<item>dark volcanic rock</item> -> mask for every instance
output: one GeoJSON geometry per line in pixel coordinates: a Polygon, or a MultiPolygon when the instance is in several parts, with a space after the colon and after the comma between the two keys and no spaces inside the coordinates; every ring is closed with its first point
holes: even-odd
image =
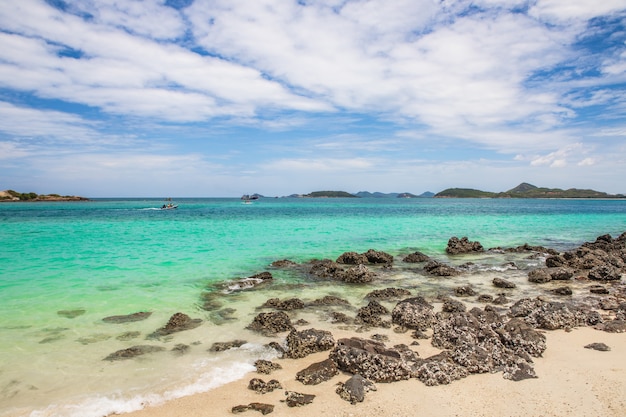
{"type": "Polygon", "coordinates": [[[242,346],[248,342],[244,340],[233,340],[235,341],[227,342],[217,342],[213,343],[213,344],[209,350],[209,351],[214,352],[220,352],[228,350],[233,348],[237,348],[242,346]]]}
{"type": "Polygon", "coordinates": [[[319,278],[332,279],[337,279],[337,276],[343,275],[344,271],[341,265],[335,262],[328,259],[322,260],[316,260],[311,262],[311,266],[308,272],[315,277],[319,278]]]}
{"type": "Polygon", "coordinates": [[[530,271],[528,274],[528,280],[529,282],[538,283],[544,283],[548,282],[552,280],[552,278],[550,274],[547,269],[548,268],[541,268],[530,271]]]}
{"type": "Polygon", "coordinates": [[[271,266],[277,268],[285,268],[295,266],[298,264],[290,260],[284,259],[282,260],[278,260],[271,263],[271,266]]]}
{"type": "Polygon", "coordinates": [[[599,281],[615,281],[621,279],[621,270],[609,264],[597,266],[590,270],[588,274],[589,279],[599,281]]]}
{"type": "Polygon", "coordinates": [[[147,338],[156,338],[178,332],[192,329],[197,327],[201,325],[202,321],[201,319],[191,319],[188,315],[179,312],[171,316],[167,324],[163,327],[157,330],[147,338]]]}
{"type": "Polygon", "coordinates": [[[256,316],[251,324],[247,328],[251,330],[259,332],[266,335],[273,335],[282,332],[292,330],[293,326],[289,318],[286,313],[279,311],[280,312],[261,313],[256,316]]]}
{"type": "Polygon", "coordinates": [[[507,280],[500,278],[494,278],[492,282],[495,287],[507,289],[511,289],[516,288],[515,284],[507,280]]]}
{"type": "Polygon", "coordinates": [[[464,237],[460,239],[456,237],[449,238],[448,244],[446,250],[447,253],[453,255],[469,253],[476,252],[483,252],[484,250],[483,246],[479,242],[475,241],[469,241],[467,237],[464,237]]]}
{"type": "Polygon", "coordinates": [[[466,307],[465,306],[462,302],[449,298],[445,298],[443,304],[442,311],[450,313],[457,312],[462,312],[466,311],[466,307]]]}
{"type": "Polygon", "coordinates": [[[593,285],[589,287],[589,291],[592,293],[597,294],[609,294],[609,290],[605,287],[601,285],[593,285]]]}
{"type": "Polygon", "coordinates": [[[282,365],[266,360],[261,359],[256,361],[254,365],[255,365],[256,368],[258,373],[265,374],[271,374],[273,371],[282,369],[282,365]]]}
{"type": "Polygon", "coordinates": [[[389,313],[388,309],[383,306],[378,302],[372,299],[367,306],[363,307],[358,311],[355,322],[358,324],[364,324],[376,327],[391,327],[391,323],[383,320],[381,316],[389,313]]]}
{"type": "Polygon", "coordinates": [[[287,299],[282,301],[277,298],[273,298],[266,301],[262,307],[267,308],[274,308],[280,310],[289,311],[298,309],[302,309],[306,306],[303,301],[297,298],[287,299]]]}
{"type": "Polygon", "coordinates": [[[613,333],[622,333],[626,332],[626,321],[621,319],[617,319],[609,321],[600,324],[596,326],[597,329],[602,330],[606,332],[613,333]]]}
{"type": "Polygon", "coordinates": [[[151,316],[152,312],[139,312],[131,314],[111,316],[103,318],[102,321],[109,323],[123,323],[134,322],[144,320],[151,316]]]}
{"type": "Polygon", "coordinates": [[[540,328],[548,330],[552,330],[597,324],[600,318],[595,312],[584,310],[571,304],[545,301],[538,299],[530,299],[526,298],[518,301],[510,308],[510,316],[522,318],[526,323],[535,328],[540,328]]]}
{"type": "Polygon", "coordinates": [[[336,262],[340,264],[346,264],[353,265],[366,264],[369,262],[367,256],[364,254],[360,254],[356,252],[345,252],[337,258],[336,262]]]}
{"type": "Polygon", "coordinates": [[[341,281],[349,283],[369,283],[373,281],[377,277],[376,273],[372,272],[363,264],[360,264],[353,267],[349,268],[342,274],[336,277],[341,281]]]}
{"type": "Polygon", "coordinates": [[[411,295],[411,292],[405,289],[397,288],[385,288],[387,289],[376,290],[369,293],[364,297],[367,299],[389,299],[405,297],[411,295]]]}
{"type": "Polygon", "coordinates": [[[464,286],[454,287],[454,292],[456,296],[461,297],[473,296],[477,294],[476,293],[471,286],[467,285],[464,286]]]}
{"type": "Polygon", "coordinates": [[[274,408],[274,405],[255,402],[247,405],[239,405],[232,408],[231,411],[234,414],[238,414],[249,410],[258,411],[262,413],[260,414],[266,415],[273,412],[274,408]]]}
{"type": "Polygon", "coordinates": [[[130,359],[135,357],[144,355],[150,353],[158,352],[166,350],[165,348],[160,346],[146,345],[138,345],[125,349],[119,350],[109,355],[102,360],[113,361],[130,359]]]}
{"type": "Polygon", "coordinates": [[[460,274],[460,271],[452,267],[433,260],[429,262],[424,266],[424,270],[428,273],[432,275],[439,276],[456,276],[460,274]]]}
{"type": "Polygon", "coordinates": [[[450,352],[445,351],[441,353],[425,359],[416,369],[416,377],[427,386],[446,385],[456,380],[464,378],[468,375],[467,369],[459,365],[450,357],[450,352]]]}
{"type": "Polygon", "coordinates": [[[609,351],[611,350],[609,346],[603,343],[599,343],[595,342],[597,343],[592,343],[585,346],[584,347],[584,348],[596,350],[601,351],[609,351]]]}
{"type": "Polygon", "coordinates": [[[312,329],[309,329],[301,331],[292,330],[286,338],[287,349],[285,353],[285,357],[292,358],[303,358],[312,353],[324,351],[331,349],[335,346],[335,341],[331,333],[328,331],[312,329]]]}
{"type": "Polygon", "coordinates": [[[410,364],[403,359],[403,353],[396,349],[387,349],[384,344],[380,342],[353,337],[349,339],[340,339],[335,348],[330,355],[330,359],[334,361],[340,370],[346,372],[353,374],[359,374],[372,381],[377,382],[389,382],[409,379],[412,373],[410,364]]]}
{"type": "Polygon", "coordinates": [[[339,373],[337,366],[332,360],[326,359],[324,361],[312,364],[308,367],[300,371],[296,375],[296,379],[306,385],[315,385],[329,380],[339,373]]]}
{"type": "Polygon", "coordinates": [[[81,309],[76,309],[74,310],[63,310],[57,311],[57,315],[70,319],[72,319],[85,314],[87,310],[81,309]]]}
{"type": "Polygon", "coordinates": [[[410,254],[403,258],[403,262],[412,263],[417,263],[430,261],[430,257],[418,251],[415,252],[410,254]]]}
{"type": "Polygon", "coordinates": [[[381,251],[377,251],[372,249],[370,249],[363,254],[366,256],[369,263],[378,264],[389,264],[393,263],[393,256],[387,253],[381,251]]]}
{"type": "Polygon", "coordinates": [[[375,385],[370,381],[357,374],[353,376],[344,383],[340,383],[338,388],[336,389],[336,393],[343,399],[353,404],[364,401],[366,392],[371,391],[376,391],[375,385]]]}
{"type": "Polygon", "coordinates": [[[261,379],[257,378],[253,378],[249,383],[248,388],[258,393],[263,394],[271,392],[277,389],[282,389],[282,386],[279,381],[275,380],[271,380],[268,382],[266,382],[261,379]]]}
{"type": "Polygon", "coordinates": [[[286,391],[285,394],[287,397],[285,401],[289,407],[298,407],[306,405],[312,403],[315,397],[315,395],[299,393],[291,391],[286,391]]]}
{"type": "Polygon", "coordinates": [[[573,293],[572,289],[569,287],[565,286],[563,287],[559,287],[552,290],[553,293],[557,295],[564,296],[571,296],[573,293]]]}
{"type": "Polygon", "coordinates": [[[320,299],[317,299],[309,303],[308,306],[338,306],[351,305],[348,301],[339,297],[328,295],[320,299]]]}
{"type": "Polygon", "coordinates": [[[431,327],[434,321],[435,317],[432,305],[427,302],[423,297],[413,297],[399,302],[394,308],[392,312],[392,323],[411,329],[415,329],[423,331],[431,327]]]}
{"type": "Polygon", "coordinates": [[[524,321],[518,318],[513,318],[506,323],[503,328],[497,330],[500,339],[504,345],[510,348],[515,349],[521,348],[530,355],[536,357],[540,357],[547,347],[546,342],[546,338],[544,334],[540,333],[532,328],[524,321]]]}

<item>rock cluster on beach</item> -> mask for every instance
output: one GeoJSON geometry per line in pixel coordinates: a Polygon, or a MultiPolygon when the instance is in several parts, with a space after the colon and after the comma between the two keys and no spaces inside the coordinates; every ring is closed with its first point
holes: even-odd
{"type": "MultiPolygon", "coordinates": [[[[488,279],[486,286],[492,289],[494,295],[482,293],[468,284],[455,285],[448,293],[420,294],[418,284],[413,289],[375,286],[396,268],[394,256],[381,251],[345,252],[334,261],[329,259],[315,260],[300,264],[285,260],[274,262],[271,268],[289,271],[313,282],[328,282],[335,285],[371,288],[358,308],[332,293],[312,300],[304,298],[269,298],[247,325],[246,330],[272,339],[269,345],[282,360],[302,359],[323,352],[325,358],[302,367],[292,378],[302,384],[302,393],[286,389],[284,402],[290,407],[303,406],[314,401],[316,396],[306,393],[307,387],[326,383],[342,374],[345,380],[327,389],[352,404],[363,402],[377,384],[415,379],[429,386],[447,384],[480,373],[501,373],[503,378],[515,381],[538,377],[533,366],[533,358],[541,357],[547,348],[545,331],[588,326],[607,332],[626,332],[626,287],[622,279],[626,271],[626,232],[616,238],[606,235],[572,250],[560,253],[552,249],[526,245],[509,249],[484,249],[480,243],[454,237],[448,242],[446,253],[458,261],[468,254],[486,255],[506,251],[523,254],[538,261],[521,274],[542,295],[530,297],[519,289],[520,282],[498,277],[488,279]],[[325,315],[324,329],[314,328],[298,318],[299,312],[312,309],[325,315]],[[402,336],[406,343],[386,344],[388,338],[385,334],[363,335],[378,329],[402,336]],[[427,340],[438,353],[425,357],[419,355],[414,347],[427,340]],[[337,339],[332,332],[341,327],[343,336],[337,339]],[[351,336],[345,337],[346,328],[351,336]]],[[[401,259],[406,271],[417,270],[421,277],[444,280],[469,274],[477,267],[471,262],[453,264],[445,259],[434,259],[420,252],[412,252],[401,259]]],[[[272,273],[266,272],[220,285],[220,290],[202,294],[202,306],[217,322],[229,314],[224,312],[227,298],[234,287],[239,291],[251,291],[273,285],[272,273]]],[[[200,326],[201,321],[177,312],[165,326],[155,331],[150,337],[155,338],[200,326]]],[[[283,380],[252,378],[247,387],[261,395],[276,390],[283,390],[283,380]]],[[[110,354],[105,360],[124,359],[158,350],[155,346],[139,345],[110,354]]],[[[253,403],[233,406],[232,413],[239,413],[251,410],[267,414],[272,412],[276,404],[253,403]]],[[[260,359],[256,363],[257,373],[267,375],[281,367],[279,363],[260,359]]],[[[244,345],[244,339],[213,344],[211,352],[221,352],[244,345]]],[[[121,322],[144,318],[147,313],[104,319],[110,322],[121,322]]],[[[610,347],[599,343],[584,347],[605,351],[610,347]]],[[[507,264],[500,268],[516,270],[517,265],[507,264]]]]}

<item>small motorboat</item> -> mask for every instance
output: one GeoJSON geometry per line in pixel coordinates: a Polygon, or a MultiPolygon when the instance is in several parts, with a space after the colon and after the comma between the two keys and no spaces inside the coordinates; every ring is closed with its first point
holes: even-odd
{"type": "Polygon", "coordinates": [[[170,210],[177,209],[178,207],[178,205],[170,204],[165,204],[159,209],[164,210],[170,210]]]}

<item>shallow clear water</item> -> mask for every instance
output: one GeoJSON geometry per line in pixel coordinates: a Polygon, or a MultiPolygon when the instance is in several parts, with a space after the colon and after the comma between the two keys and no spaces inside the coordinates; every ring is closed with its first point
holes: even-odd
{"type": "MultiPolygon", "coordinates": [[[[95,416],[139,407],[141,402],[170,398],[224,383],[223,375],[241,376],[257,356],[272,354],[261,346],[268,341],[241,328],[255,315],[255,308],[271,296],[285,297],[303,294],[308,298],[333,292],[351,300],[356,309],[370,288],[341,287],[335,283],[313,285],[291,271],[273,271],[275,281],[269,289],[233,295],[226,303],[236,309],[235,320],[224,321],[202,308],[202,295],[215,289],[214,284],[264,271],[272,261],[285,258],[301,263],[314,258],[335,258],[345,251],[382,250],[398,256],[417,250],[447,262],[465,262],[470,258],[448,259],[444,251],[450,236],[466,236],[488,247],[528,244],[567,249],[606,233],[616,236],[626,230],[626,200],[377,199],[262,199],[246,205],[237,199],[180,199],[178,210],[161,211],[159,200],[102,200],[74,203],[0,203],[0,353],[0,415],[65,415],[95,416]],[[192,346],[190,353],[182,356],[167,352],[140,359],[113,363],[101,360],[112,351],[147,342],[145,336],[161,326],[177,311],[206,320],[201,327],[157,341],[169,350],[179,342],[192,346]],[[218,355],[206,353],[212,342],[229,340],[243,338],[252,342],[237,351],[218,355]],[[104,324],[101,318],[140,311],[154,312],[147,321],[118,325],[104,324]],[[130,332],[140,332],[134,339],[122,338],[130,332]],[[80,404],[80,409],[72,411],[72,405],[80,404]]],[[[505,273],[508,279],[525,281],[526,271],[500,271],[497,266],[509,261],[526,262],[512,255],[488,256],[470,259],[483,267],[453,282],[468,281],[479,288],[493,273],[505,273]]],[[[403,286],[415,292],[436,291],[444,284],[436,280],[415,281],[414,276],[400,267],[379,286],[403,286]]]]}

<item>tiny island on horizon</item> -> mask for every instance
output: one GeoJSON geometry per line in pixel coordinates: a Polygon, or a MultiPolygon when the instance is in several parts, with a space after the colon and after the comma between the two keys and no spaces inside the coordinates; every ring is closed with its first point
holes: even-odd
{"type": "MultiPolygon", "coordinates": [[[[524,182],[509,190],[501,192],[491,192],[468,188],[449,188],[437,193],[427,191],[418,195],[409,192],[391,193],[360,191],[356,193],[351,193],[344,191],[316,191],[304,194],[293,194],[279,198],[403,198],[407,199],[418,198],[513,198],[538,199],[543,198],[556,199],[560,198],[569,199],[626,199],[626,194],[611,194],[590,189],[581,189],[575,188],[565,189],[540,187],[524,182]]],[[[80,196],[52,194],[38,194],[33,192],[23,193],[10,190],[0,191],[0,202],[83,201],[89,201],[90,198],[80,196]]],[[[268,198],[261,194],[256,193],[247,196],[256,198],[268,198]]]]}

